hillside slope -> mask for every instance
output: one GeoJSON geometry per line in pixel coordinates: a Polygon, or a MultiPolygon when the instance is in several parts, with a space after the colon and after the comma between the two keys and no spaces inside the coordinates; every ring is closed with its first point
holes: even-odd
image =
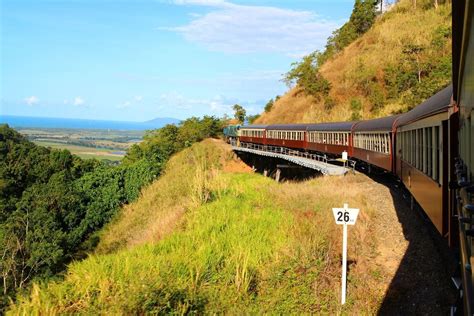
{"type": "Polygon", "coordinates": [[[450,303],[449,281],[432,241],[423,226],[410,211],[399,207],[388,188],[362,175],[349,175],[345,177],[324,177],[297,183],[279,183],[252,172],[232,156],[228,146],[217,140],[206,140],[172,157],[163,177],[144,190],[140,200],[126,208],[104,233],[102,250],[110,253],[92,255],[87,259],[70,265],[64,280],[34,285],[32,290],[10,306],[9,314],[62,314],[67,313],[90,314],[182,314],[187,313],[210,314],[251,314],[274,313],[278,314],[321,313],[374,314],[380,310],[394,314],[432,313],[447,310],[450,303]],[[340,269],[341,227],[334,224],[331,207],[340,205],[343,201],[361,209],[357,225],[350,228],[348,301],[344,308],[340,306],[340,269]],[[399,221],[405,225],[408,217],[412,223],[411,227],[401,225],[399,221]]]}
{"type": "Polygon", "coordinates": [[[274,103],[271,111],[263,113],[256,123],[266,124],[271,123],[304,123],[311,122],[344,121],[361,118],[368,119],[406,111],[448,85],[450,81],[451,67],[451,4],[444,4],[435,9],[431,2],[421,3],[417,9],[413,9],[411,1],[402,0],[390,11],[379,17],[370,30],[323,64],[320,68],[320,73],[332,84],[328,97],[322,96],[313,97],[307,95],[297,87],[292,89],[274,103]]]}

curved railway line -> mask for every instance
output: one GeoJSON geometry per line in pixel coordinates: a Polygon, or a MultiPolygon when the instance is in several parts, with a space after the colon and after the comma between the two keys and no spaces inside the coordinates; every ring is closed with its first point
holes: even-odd
{"type": "Polygon", "coordinates": [[[452,83],[407,113],[365,121],[310,124],[286,124],[231,126],[223,130],[227,140],[234,143],[237,151],[259,151],[260,155],[285,159],[301,166],[318,170],[324,174],[328,174],[326,157],[339,157],[343,151],[359,165],[366,165],[369,169],[376,168],[396,176],[420,206],[448,245],[459,252],[459,274],[452,278],[458,290],[460,303],[451,311],[459,314],[474,315],[474,277],[471,266],[474,260],[474,20],[474,0],[453,1],[452,83]],[[325,157],[318,161],[317,157],[325,157]]]}

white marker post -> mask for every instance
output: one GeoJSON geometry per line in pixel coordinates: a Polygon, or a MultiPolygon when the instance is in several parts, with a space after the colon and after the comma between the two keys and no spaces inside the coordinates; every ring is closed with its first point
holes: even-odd
{"type": "Polygon", "coordinates": [[[337,225],[343,225],[343,244],[342,257],[343,255],[342,262],[342,275],[341,304],[343,305],[346,301],[346,285],[347,281],[346,277],[347,271],[347,225],[355,225],[359,211],[359,209],[352,209],[348,208],[348,204],[344,204],[344,208],[333,208],[333,214],[337,225]]]}
{"type": "Polygon", "coordinates": [[[344,167],[346,167],[346,164],[348,159],[348,155],[347,151],[344,150],[342,153],[342,159],[344,167]]]}

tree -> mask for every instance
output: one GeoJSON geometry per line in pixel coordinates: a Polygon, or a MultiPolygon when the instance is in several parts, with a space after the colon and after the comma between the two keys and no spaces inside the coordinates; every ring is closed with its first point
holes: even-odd
{"type": "Polygon", "coordinates": [[[330,90],[330,83],[320,74],[318,66],[318,58],[320,54],[319,52],[314,52],[302,58],[304,59],[300,62],[296,62],[292,64],[292,68],[285,76],[283,80],[288,86],[292,86],[295,82],[306,93],[309,95],[317,96],[321,94],[324,96],[327,96],[330,90]]]}
{"type": "Polygon", "coordinates": [[[370,29],[374,22],[376,17],[376,2],[372,0],[356,0],[354,6],[351,16],[349,21],[354,25],[356,33],[359,35],[363,34],[370,29]]]}
{"type": "Polygon", "coordinates": [[[253,124],[255,120],[259,118],[260,116],[260,114],[256,114],[254,115],[248,115],[246,119],[248,120],[246,121],[250,124],[253,124]]]}
{"type": "Polygon", "coordinates": [[[264,109],[265,112],[270,112],[273,106],[274,102],[274,100],[272,99],[270,99],[265,106],[264,109]]]}
{"type": "Polygon", "coordinates": [[[235,119],[237,119],[240,123],[244,123],[246,116],[246,111],[243,107],[238,104],[233,104],[235,105],[231,108],[234,110],[234,115],[235,119]]]}

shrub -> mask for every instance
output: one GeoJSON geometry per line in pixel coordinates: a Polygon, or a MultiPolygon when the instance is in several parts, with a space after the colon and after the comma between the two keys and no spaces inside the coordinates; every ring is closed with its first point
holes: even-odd
{"type": "Polygon", "coordinates": [[[324,99],[324,107],[327,112],[329,112],[333,109],[335,105],[335,101],[330,97],[329,96],[324,99]]]}
{"type": "Polygon", "coordinates": [[[296,62],[292,64],[292,69],[285,74],[283,81],[289,86],[290,86],[296,83],[306,94],[317,97],[321,95],[327,96],[330,90],[330,83],[320,74],[317,61],[320,52],[314,52],[302,58],[304,59],[300,62],[296,62]]]}
{"type": "Polygon", "coordinates": [[[351,117],[351,121],[356,121],[361,119],[362,117],[361,115],[362,105],[361,101],[358,99],[351,99],[350,106],[352,112],[351,117]]]}
{"type": "Polygon", "coordinates": [[[265,106],[264,109],[265,112],[270,112],[272,108],[274,103],[273,99],[270,99],[265,106]]]}
{"type": "Polygon", "coordinates": [[[371,112],[376,113],[378,113],[384,107],[385,103],[385,97],[382,88],[377,83],[373,83],[371,86],[370,92],[368,96],[368,98],[372,105],[371,110],[371,112]]]}

